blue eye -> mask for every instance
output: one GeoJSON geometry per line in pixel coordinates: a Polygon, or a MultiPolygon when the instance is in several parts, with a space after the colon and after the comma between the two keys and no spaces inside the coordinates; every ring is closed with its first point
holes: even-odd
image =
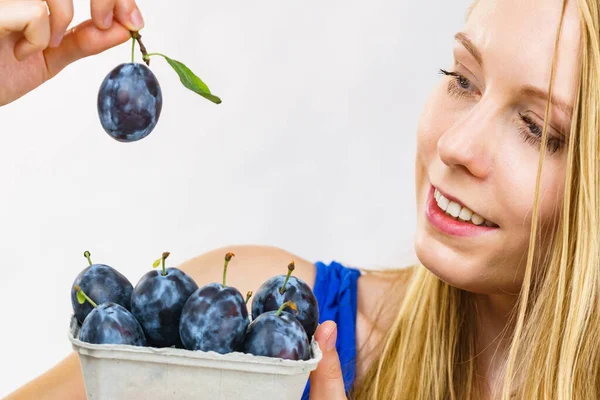
{"type": "Polygon", "coordinates": [[[447,71],[443,69],[440,69],[440,73],[447,76],[451,76],[455,78],[449,83],[448,88],[448,93],[455,96],[460,97],[465,97],[473,94],[477,90],[472,84],[469,79],[459,73],[447,71]]]}
{"type": "MultiPolygon", "coordinates": [[[[523,141],[539,149],[541,144],[543,129],[539,124],[534,121],[532,117],[518,112],[523,125],[519,129],[523,141]]],[[[559,150],[564,143],[561,139],[553,136],[548,133],[546,146],[549,153],[553,154],[559,150]]]]}
{"type": "Polygon", "coordinates": [[[464,89],[469,89],[470,85],[471,85],[469,80],[466,78],[462,76],[457,76],[456,78],[458,85],[464,89]]]}

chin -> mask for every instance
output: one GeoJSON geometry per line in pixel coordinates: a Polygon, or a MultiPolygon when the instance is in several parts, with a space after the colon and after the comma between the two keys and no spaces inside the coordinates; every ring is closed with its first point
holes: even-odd
{"type": "Polygon", "coordinates": [[[487,271],[488,262],[483,260],[479,260],[476,254],[465,254],[440,241],[436,238],[427,234],[422,228],[418,228],[416,233],[414,249],[417,257],[421,264],[441,280],[451,286],[467,291],[475,293],[491,293],[497,291],[490,287],[490,271],[487,271]]]}

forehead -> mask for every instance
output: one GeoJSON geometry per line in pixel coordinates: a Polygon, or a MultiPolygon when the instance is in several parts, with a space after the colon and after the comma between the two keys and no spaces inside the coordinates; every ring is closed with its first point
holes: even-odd
{"type": "MultiPolygon", "coordinates": [[[[520,85],[532,85],[546,90],[549,82],[555,42],[562,9],[562,0],[480,0],[465,25],[464,31],[483,55],[484,72],[508,79],[520,85]]],[[[564,16],[558,50],[558,57],[556,66],[555,93],[569,100],[573,98],[580,59],[580,24],[579,11],[576,0],[569,0],[564,16]]]]}

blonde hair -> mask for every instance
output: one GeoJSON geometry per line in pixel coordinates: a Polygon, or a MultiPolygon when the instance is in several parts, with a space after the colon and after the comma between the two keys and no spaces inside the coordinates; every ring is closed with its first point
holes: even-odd
{"type": "MultiPolygon", "coordinates": [[[[600,13],[598,0],[578,0],[581,22],[581,65],[568,148],[565,190],[561,211],[551,227],[542,227],[538,217],[540,198],[540,179],[545,153],[550,106],[548,100],[542,137],[529,246],[525,274],[518,302],[511,316],[510,346],[499,387],[495,387],[495,399],[600,399],[600,234],[600,75],[600,13]],[[545,238],[547,251],[535,250],[545,238]]],[[[413,274],[399,312],[382,345],[378,360],[372,363],[364,379],[358,383],[351,397],[359,400],[386,399],[424,400],[477,398],[482,383],[475,379],[476,306],[472,294],[446,284],[419,264],[413,268],[413,274]]],[[[549,91],[551,97],[557,55],[555,47],[549,91]]],[[[563,0],[561,27],[567,0],[563,0]]],[[[556,46],[560,33],[560,26],[556,36],[556,46]]]]}

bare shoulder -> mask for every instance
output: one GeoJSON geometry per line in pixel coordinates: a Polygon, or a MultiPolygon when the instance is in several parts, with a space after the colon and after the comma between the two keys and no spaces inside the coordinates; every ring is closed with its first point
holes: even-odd
{"type": "Polygon", "coordinates": [[[300,257],[285,250],[276,247],[255,245],[234,245],[216,249],[193,258],[177,266],[191,276],[199,286],[214,282],[221,282],[222,278],[225,255],[230,251],[234,256],[228,265],[227,274],[227,285],[235,287],[244,295],[249,291],[255,292],[266,280],[276,275],[286,274],[289,263],[294,260],[295,265],[294,276],[302,280],[312,287],[314,286],[316,271],[314,264],[300,257]]]}

